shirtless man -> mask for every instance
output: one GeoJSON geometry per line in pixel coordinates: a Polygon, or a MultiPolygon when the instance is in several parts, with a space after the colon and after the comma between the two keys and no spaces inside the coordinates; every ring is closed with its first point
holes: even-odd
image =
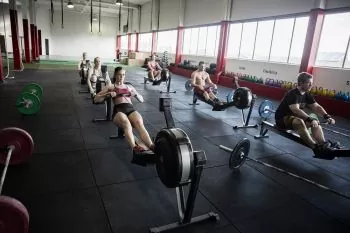
{"type": "Polygon", "coordinates": [[[212,105],[214,106],[218,104],[222,105],[221,101],[215,96],[211,89],[213,88],[216,89],[217,87],[211,80],[209,74],[205,71],[206,67],[203,61],[199,62],[198,69],[192,73],[191,77],[192,81],[191,84],[193,88],[194,86],[194,91],[197,95],[202,96],[208,102],[212,105]]]}
{"type": "Polygon", "coordinates": [[[101,66],[101,62],[99,57],[95,57],[94,62],[94,67],[90,68],[89,70],[88,77],[87,81],[90,94],[94,96],[96,93],[96,84],[98,80],[99,79],[103,79],[103,82],[104,80],[106,86],[111,84],[111,81],[107,70],[105,74],[102,73],[101,66]]]}
{"type": "Polygon", "coordinates": [[[153,54],[150,61],[148,61],[147,65],[149,70],[148,73],[148,77],[149,81],[153,82],[157,80],[157,78],[161,73],[162,69],[158,63],[156,62],[156,58],[155,54],[153,54]]]}

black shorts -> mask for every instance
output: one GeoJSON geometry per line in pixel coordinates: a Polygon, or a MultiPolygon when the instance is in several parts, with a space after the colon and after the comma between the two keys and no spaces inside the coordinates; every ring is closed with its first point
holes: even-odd
{"type": "Polygon", "coordinates": [[[297,117],[293,116],[284,116],[283,118],[279,119],[275,119],[276,121],[276,126],[281,129],[289,130],[293,130],[293,123],[292,125],[293,120],[297,117]]]}
{"type": "Polygon", "coordinates": [[[127,115],[125,116],[128,116],[135,111],[136,111],[133,107],[133,105],[129,103],[120,103],[122,104],[115,105],[113,111],[113,119],[118,112],[122,112],[123,113],[127,115]]]}

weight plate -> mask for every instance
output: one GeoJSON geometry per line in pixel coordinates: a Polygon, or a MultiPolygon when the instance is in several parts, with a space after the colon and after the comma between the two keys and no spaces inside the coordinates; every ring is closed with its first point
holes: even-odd
{"type": "Polygon", "coordinates": [[[23,114],[26,115],[30,115],[34,114],[40,110],[40,104],[41,106],[40,100],[36,95],[29,93],[21,92],[16,101],[16,106],[19,111],[23,114]]]}
{"type": "Polygon", "coordinates": [[[194,169],[193,154],[193,150],[192,145],[186,133],[182,130],[178,128],[172,128],[170,129],[162,129],[157,135],[155,141],[155,153],[158,157],[156,168],[160,179],[165,186],[169,188],[173,188],[178,187],[181,183],[185,183],[192,178],[193,173],[194,169]]]}
{"type": "Polygon", "coordinates": [[[35,83],[31,83],[27,85],[22,89],[22,92],[26,93],[30,93],[36,95],[40,100],[43,94],[43,90],[41,86],[35,83]]]}
{"type": "Polygon", "coordinates": [[[191,80],[187,80],[185,84],[185,88],[187,91],[191,91],[193,88],[191,84],[191,80]]]}
{"type": "Polygon", "coordinates": [[[27,132],[21,129],[13,127],[8,128],[0,129],[0,163],[4,165],[7,157],[7,150],[1,150],[7,148],[12,145],[14,149],[11,156],[10,164],[18,164],[22,163],[30,158],[34,149],[34,143],[31,135],[27,132]]]}
{"type": "Polygon", "coordinates": [[[232,91],[228,93],[227,98],[227,103],[233,102],[234,91],[232,91]]]}
{"type": "Polygon", "coordinates": [[[28,232],[29,224],[29,215],[27,210],[23,204],[17,200],[13,198],[5,196],[0,196],[0,232],[13,233],[26,233],[28,232]]]}
{"type": "Polygon", "coordinates": [[[274,112],[273,108],[273,104],[272,102],[268,100],[264,100],[259,106],[258,112],[259,110],[259,116],[263,118],[269,118],[272,114],[274,112]]]}
{"type": "Polygon", "coordinates": [[[229,168],[232,170],[237,170],[243,165],[245,161],[248,156],[250,149],[250,141],[246,138],[244,138],[237,144],[231,153],[229,163],[229,168]]]}

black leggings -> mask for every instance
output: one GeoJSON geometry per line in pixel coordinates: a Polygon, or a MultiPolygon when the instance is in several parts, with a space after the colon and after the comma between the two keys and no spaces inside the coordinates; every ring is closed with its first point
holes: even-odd
{"type": "Polygon", "coordinates": [[[114,105],[113,114],[113,119],[117,113],[120,112],[124,113],[127,117],[128,116],[135,111],[136,111],[133,107],[133,105],[129,103],[120,103],[122,104],[114,105]]]}

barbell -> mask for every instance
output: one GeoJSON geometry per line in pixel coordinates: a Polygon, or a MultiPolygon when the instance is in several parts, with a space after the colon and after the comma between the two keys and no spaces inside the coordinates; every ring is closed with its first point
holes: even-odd
{"type": "Polygon", "coordinates": [[[31,115],[36,113],[40,110],[41,102],[41,98],[43,94],[43,90],[41,86],[35,83],[30,83],[23,88],[16,101],[16,106],[19,111],[20,112],[25,115],[31,115]]]}
{"type": "MultiPolygon", "coordinates": [[[[0,185],[0,194],[1,194],[3,186],[7,171],[9,165],[13,165],[20,164],[28,160],[32,154],[34,147],[34,143],[31,135],[27,132],[21,129],[13,127],[8,128],[0,129],[0,163],[5,165],[1,176],[0,185]]],[[[6,196],[0,195],[0,232],[7,232],[24,233],[28,232],[29,224],[29,215],[27,210],[23,204],[17,200],[13,198],[6,196]]]]}

